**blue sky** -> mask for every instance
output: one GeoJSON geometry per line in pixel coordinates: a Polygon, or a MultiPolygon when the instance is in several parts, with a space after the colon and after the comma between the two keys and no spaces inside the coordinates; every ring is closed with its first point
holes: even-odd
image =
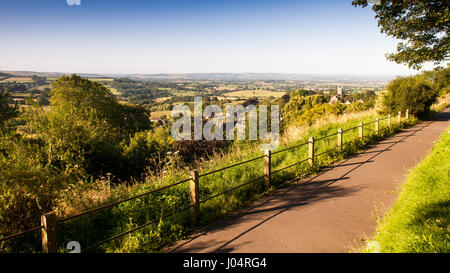
{"type": "Polygon", "coordinates": [[[380,33],[371,8],[356,8],[351,5],[351,0],[238,0],[141,0],[81,0],[81,5],[69,6],[65,0],[1,0],[0,5],[0,70],[24,70],[87,73],[179,73],[232,72],[324,74],[416,74],[405,66],[386,61],[384,54],[395,51],[397,41],[380,33]]]}

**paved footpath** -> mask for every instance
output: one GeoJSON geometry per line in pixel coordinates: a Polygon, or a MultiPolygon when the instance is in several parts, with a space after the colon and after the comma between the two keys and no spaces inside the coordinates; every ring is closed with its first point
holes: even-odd
{"type": "Polygon", "coordinates": [[[349,252],[363,246],[363,240],[372,236],[375,232],[377,216],[391,209],[398,196],[401,183],[405,180],[408,170],[420,162],[429,152],[433,144],[449,124],[450,108],[448,108],[429,121],[422,122],[376,144],[356,156],[344,160],[326,169],[317,175],[301,181],[280,191],[274,195],[259,201],[249,208],[216,223],[169,248],[166,252],[349,252]]]}

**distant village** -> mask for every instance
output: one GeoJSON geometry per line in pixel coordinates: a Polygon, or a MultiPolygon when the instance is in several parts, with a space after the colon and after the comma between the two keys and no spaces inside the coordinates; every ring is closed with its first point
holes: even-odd
{"type": "MultiPolygon", "coordinates": [[[[331,97],[329,103],[329,104],[333,104],[338,102],[341,103],[350,104],[353,102],[350,100],[344,100],[344,96],[343,89],[342,87],[337,87],[337,94],[331,97]]],[[[363,103],[365,102],[361,99],[359,99],[355,101],[358,102],[363,103]]]]}

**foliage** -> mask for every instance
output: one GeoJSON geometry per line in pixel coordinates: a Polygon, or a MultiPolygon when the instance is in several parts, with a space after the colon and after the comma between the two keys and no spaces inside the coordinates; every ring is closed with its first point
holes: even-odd
{"type": "Polygon", "coordinates": [[[166,89],[177,88],[177,85],[173,83],[150,81],[152,82],[137,81],[129,79],[114,79],[111,86],[116,89],[120,92],[120,98],[126,100],[131,103],[136,104],[146,105],[151,103],[153,99],[163,97],[168,97],[173,95],[166,89]]]}
{"type": "MultiPolygon", "coordinates": [[[[419,69],[424,62],[432,61],[438,63],[447,59],[450,51],[450,39],[449,35],[450,19],[450,7],[448,1],[444,0],[424,1],[398,0],[381,0],[379,4],[374,4],[372,10],[376,13],[375,17],[378,21],[378,24],[381,28],[381,32],[400,40],[406,41],[406,43],[400,42],[397,47],[397,53],[387,55],[387,58],[398,63],[404,63],[413,68],[419,69]]],[[[367,7],[369,1],[365,0],[356,0],[351,3],[355,6],[367,7]]]]}
{"type": "Polygon", "coordinates": [[[119,104],[116,99],[107,88],[98,83],[74,75],[70,77],[64,76],[55,81],[52,85],[51,96],[51,111],[47,113],[38,107],[31,107],[26,113],[29,128],[42,140],[47,151],[48,163],[58,168],[77,165],[86,170],[89,175],[99,176],[110,172],[119,178],[126,179],[130,178],[129,167],[125,158],[122,145],[127,145],[130,135],[151,128],[147,110],[137,106],[119,104]]]}
{"type": "Polygon", "coordinates": [[[308,96],[315,95],[316,93],[316,92],[308,90],[302,89],[298,89],[298,90],[291,93],[290,92],[290,96],[291,98],[297,96],[308,96]]]}
{"type": "Polygon", "coordinates": [[[118,128],[121,122],[120,110],[118,111],[119,105],[112,93],[105,87],[99,83],[82,78],[76,75],[72,75],[71,77],[63,76],[52,83],[51,96],[51,103],[52,111],[55,115],[68,113],[78,115],[86,120],[93,119],[99,121],[104,120],[114,128],[118,128]]]}
{"type": "Polygon", "coordinates": [[[172,149],[173,140],[170,135],[170,129],[159,127],[152,131],[137,132],[130,140],[128,145],[125,145],[124,150],[124,160],[126,160],[128,169],[127,172],[131,177],[138,177],[147,169],[150,171],[161,171],[164,167],[165,163],[167,163],[167,155],[172,149]]]}
{"type": "Polygon", "coordinates": [[[68,167],[60,171],[49,164],[44,150],[38,141],[34,140],[25,140],[16,135],[6,133],[1,136],[0,147],[0,213],[1,217],[0,231],[9,233],[31,227],[37,224],[36,216],[51,211],[60,191],[84,176],[83,171],[76,167],[68,167]]]}
{"type": "Polygon", "coordinates": [[[361,95],[356,95],[348,97],[349,99],[358,98],[365,98],[367,102],[356,101],[349,104],[337,103],[329,104],[324,95],[312,95],[304,96],[301,94],[309,94],[300,90],[291,94],[290,101],[284,105],[284,115],[283,117],[284,127],[299,125],[311,125],[317,120],[329,115],[335,115],[337,116],[346,113],[366,110],[373,106],[374,102],[374,95],[364,93],[361,95]]]}
{"type": "MultiPolygon", "coordinates": [[[[389,1],[381,1],[381,5],[373,5],[373,9],[376,14],[381,32],[398,39],[406,40],[407,44],[399,43],[397,49],[397,53],[388,55],[388,59],[401,63],[407,63],[409,67],[420,68],[422,63],[429,61],[433,61],[437,63],[446,59],[450,48],[448,33],[448,29],[450,24],[450,10],[447,1],[406,1],[408,0],[396,1],[391,0],[389,1]]],[[[367,6],[368,1],[364,0],[353,1],[353,6],[367,6]]]]}
{"type": "Polygon", "coordinates": [[[424,71],[423,73],[426,78],[430,81],[433,89],[439,96],[443,96],[449,93],[450,93],[450,66],[446,67],[448,68],[437,68],[431,71],[424,71]]]}
{"type": "Polygon", "coordinates": [[[346,97],[349,99],[357,102],[360,101],[368,107],[366,108],[370,108],[374,107],[377,96],[377,95],[374,91],[370,90],[366,90],[362,92],[356,92],[346,97]]]}
{"type": "Polygon", "coordinates": [[[433,89],[432,84],[424,75],[415,75],[417,76],[400,77],[390,82],[386,88],[386,91],[383,95],[382,103],[383,107],[382,111],[388,113],[396,113],[400,111],[403,112],[407,109],[413,114],[421,116],[427,112],[437,97],[437,91],[433,89]]]}
{"type": "Polygon", "coordinates": [[[108,123],[102,120],[98,120],[94,119],[95,113],[90,116],[74,112],[70,112],[58,111],[55,109],[48,113],[44,113],[41,109],[32,109],[27,112],[30,126],[37,133],[47,151],[48,163],[58,168],[63,169],[69,166],[73,166],[77,165],[85,170],[91,175],[97,176],[112,173],[120,177],[121,163],[121,152],[120,139],[108,123]]]}
{"type": "Polygon", "coordinates": [[[10,93],[23,92],[27,90],[27,86],[25,84],[13,82],[0,82],[0,91],[2,91],[6,93],[10,93]]]}
{"type": "Polygon", "coordinates": [[[37,85],[45,85],[46,83],[46,77],[42,77],[35,75],[34,76],[33,74],[32,79],[37,85]]]}
{"type": "Polygon", "coordinates": [[[307,96],[297,95],[293,96],[291,95],[290,101],[285,105],[284,110],[285,113],[283,118],[287,119],[287,123],[291,123],[296,121],[301,122],[311,123],[313,121],[310,119],[302,120],[302,115],[309,111],[308,116],[315,112],[319,115],[323,115],[323,111],[315,111],[319,107],[316,107],[326,103],[325,97],[321,95],[317,95],[307,96]]]}
{"type": "Polygon", "coordinates": [[[6,123],[11,119],[18,116],[18,108],[16,104],[14,107],[9,106],[8,101],[9,94],[5,93],[0,93],[0,129],[4,128],[7,124],[6,123]]]}
{"type": "Polygon", "coordinates": [[[39,96],[38,94],[37,100],[38,104],[42,105],[46,105],[45,106],[50,104],[50,89],[48,88],[43,89],[45,90],[40,91],[39,96]]]}

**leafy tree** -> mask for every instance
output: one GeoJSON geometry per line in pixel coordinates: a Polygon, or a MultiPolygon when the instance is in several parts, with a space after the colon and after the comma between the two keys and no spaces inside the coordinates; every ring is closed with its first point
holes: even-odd
{"type": "Polygon", "coordinates": [[[128,137],[138,131],[146,130],[150,128],[149,113],[144,108],[137,106],[119,104],[117,100],[110,90],[101,84],[81,77],[73,74],[71,77],[63,76],[58,79],[52,84],[51,96],[50,103],[51,101],[52,111],[56,112],[78,114],[82,118],[88,119],[92,117],[96,120],[105,120],[110,126],[124,137],[128,137]]]}
{"type": "Polygon", "coordinates": [[[44,213],[51,211],[57,198],[61,196],[61,191],[76,183],[80,179],[84,176],[83,171],[75,166],[59,170],[47,163],[46,149],[42,146],[39,140],[31,140],[24,139],[17,135],[7,133],[0,136],[0,233],[9,234],[33,227],[39,222],[39,216],[44,213]]]}
{"type": "MultiPolygon", "coordinates": [[[[430,0],[426,1],[412,0],[381,0],[379,4],[374,4],[372,10],[376,13],[375,17],[378,21],[378,24],[381,28],[381,32],[398,39],[405,41],[398,44],[397,49],[397,53],[387,54],[387,58],[398,63],[404,63],[416,69],[420,69],[424,62],[432,61],[438,63],[448,59],[450,48],[450,39],[449,35],[450,21],[450,5],[448,0],[430,0]]],[[[364,0],[356,0],[351,3],[355,6],[366,7],[370,1],[364,0]]]]}
{"type": "Polygon", "coordinates": [[[120,117],[118,117],[119,125],[121,131],[124,137],[132,136],[134,133],[139,132],[150,129],[151,125],[149,111],[148,111],[140,106],[124,104],[120,104],[117,110],[120,114],[120,117]]]}
{"type": "Polygon", "coordinates": [[[37,85],[45,85],[46,83],[46,77],[42,77],[35,75],[34,76],[33,74],[32,79],[37,85]]]}
{"type": "Polygon", "coordinates": [[[383,95],[383,100],[384,112],[392,113],[396,113],[399,111],[403,112],[407,109],[413,114],[420,116],[427,112],[432,104],[435,100],[438,94],[435,89],[433,89],[432,84],[423,74],[419,75],[406,77],[399,77],[388,84],[386,92],[383,95]]]}
{"type": "Polygon", "coordinates": [[[26,85],[14,82],[6,82],[4,83],[0,82],[0,92],[2,91],[7,93],[24,92],[27,90],[27,86],[26,85]]]}
{"type": "Polygon", "coordinates": [[[107,173],[120,174],[121,158],[121,148],[120,144],[121,140],[118,133],[109,125],[107,121],[97,119],[94,111],[81,115],[79,112],[56,108],[47,113],[40,108],[36,107],[30,107],[26,113],[27,124],[30,128],[30,131],[34,132],[42,142],[41,146],[45,149],[47,164],[51,165],[55,168],[61,170],[73,166],[78,166],[86,171],[90,175],[96,176],[103,175],[107,173]]]}
{"type": "Polygon", "coordinates": [[[104,119],[112,123],[116,122],[114,110],[118,107],[118,103],[110,90],[99,83],[82,78],[74,74],[70,77],[66,76],[62,76],[52,83],[51,96],[50,103],[51,101],[52,111],[62,111],[75,112],[83,116],[89,117],[94,112],[97,119],[101,120],[104,119]]]}
{"type": "Polygon", "coordinates": [[[370,90],[366,90],[361,92],[357,92],[347,96],[345,97],[356,102],[358,102],[358,100],[362,100],[363,102],[362,104],[357,106],[355,104],[354,107],[356,107],[354,111],[359,111],[356,109],[365,110],[374,107],[377,96],[377,95],[374,91],[370,90]]]}
{"type": "MultiPolygon", "coordinates": [[[[327,103],[323,95],[316,95],[308,96],[296,95],[291,97],[289,102],[285,104],[284,109],[284,116],[288,123],[303,123],[303,119],[308,123],[310,123],[310,118],[306,119],[303,115],[308,111],[312,109],[317,110],[317,113],[323,113],[322,108],[319,112],[319,109],[315,106],[320,105],[327,103]]],[[[306,115],[309,117],[312,117],[311,113],[306,115]]]]}
{"type": "Polygon", "coordinates": [[[138,132],[130,139],[130,143],[124,147],[124,151],[125,157],[128,163],[128,173],[130,176],[137,177],[147,168],[151,170],[161,170],[163,166],[168,151],[172,148],[173,140],[170,134],[169,128],[158,127],[151,131],[138,132]]]}
{"type": "Polygon", "coordinates": [[[309,96],[317,94],[314,91],[302,89],[298,89],[298,90],[291,93],[290,95],[291,97],[298,96],[309,96]]]}
{"type": "Polygon", "coordinates": [[[433,89],[441,96],[449,93],[450,91],[450,67],[446,67],[448,68],[436,68],[435,70],[431,71],[424,71],[423,73],[432,84],[433,89]]]}
{"type": "Polygon", "coordinates": [[[42,105],[49,105],[50,103],[50,89],[48,88],[44,88],[46,89],[42,90],[37,98],[38,103],[42,105]]]}
{"type": "Polygon", "coordinates": [[[33,107],[28,110],[26,115],[30,129],[41,139],[47,151],[47,159],[49,164],[61,170],[70,166],[80,166],[90,175],[97,176],[112,173],[116,178],[125,179],[129,178],[127,163],[123,154],[123,144],[130,141],[129,137],[135,133],[150,128],[150,121],[146,110],[137,106],[119,104],[109,89],[98,83],[80,77],[75,74],[70,77],[64,76],[59,78],[52,85],[50,102],[52,110],[47,113],[38,107],[33,107]]]}

